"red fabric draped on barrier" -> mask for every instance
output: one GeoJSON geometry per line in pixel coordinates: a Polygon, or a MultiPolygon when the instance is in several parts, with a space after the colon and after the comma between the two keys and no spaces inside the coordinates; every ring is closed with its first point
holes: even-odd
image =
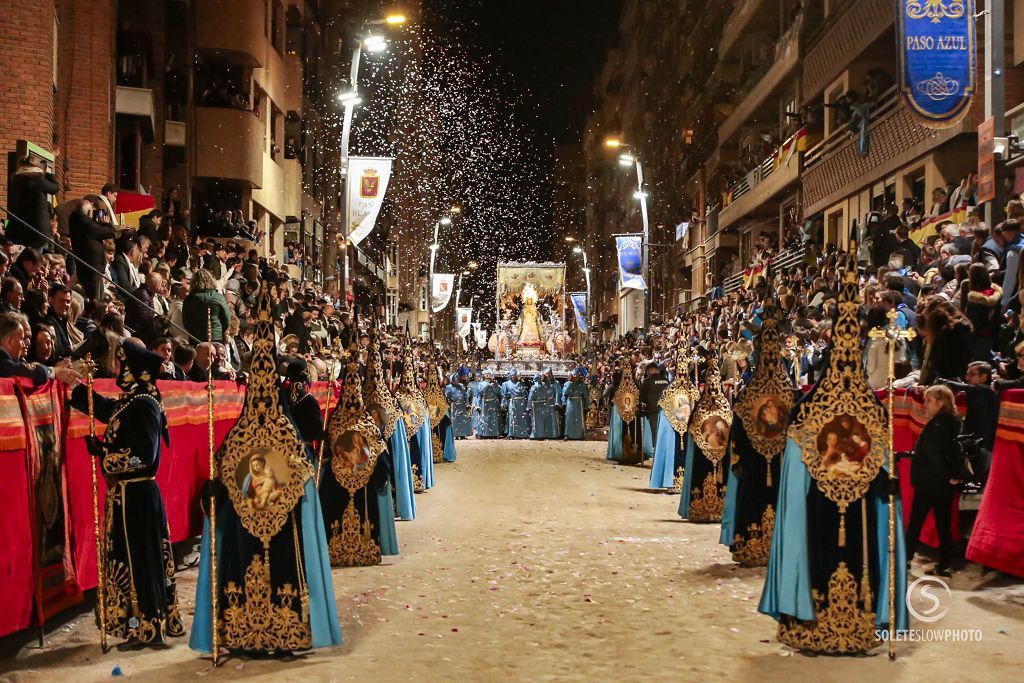
{"type": "MultiPolygon", "coordinates": [[[[28,627],[33,623],[35,569],[30,492],[32,481],[27,459],[26,418],[19,400],[14,380],[0,379],[0,500],[4,501],[4,514],[0,516],[0,605],[0,637],[28,627]]],[[[160,382],[162,401],[167,415],[171,445],[163,447],[157,479],[165,504],[172,543],[200,535],[203,521],[198,499],[202,485],[209,477],[208,417],[206,384],[186,382],[160,382]]],[[[87,453],[83,437],[88,433],[88,417],[77,411],[70,411],[63,447],[66,477],[67,518],[70,522],[68,557],[82,591],[96,586],[96,557],[90,468],[95,462],[87,453]]],[[[245,389],[232,382],[216,382],[214,409],[214,440],[217,448],[239,417],[244,402],[245,389]]],[[[118,391],[112,380],[96,380],[96,392],[115,397],[118,391]]],[[[325,382],[313,386],[312,392],[323,405],[327,392],[325,382]]],[[[101,477],[100,506],[102,511],[104,493],[101,477]]],[[[97,422],[97,433],[102,436],[104,425],[97,422]]]]}
{"type": "Polygon", "coordinates": [[[997,434],[988,481],[967,551],[968,560],[1020,577],[1024,577],[1024,390],[1012,390],[1003,393],[997,434]]]}

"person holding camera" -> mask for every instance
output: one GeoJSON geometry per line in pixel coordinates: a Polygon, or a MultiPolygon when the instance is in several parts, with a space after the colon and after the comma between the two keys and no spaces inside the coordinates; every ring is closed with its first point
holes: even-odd
{"type": "Polygon", "coordinates": [[[911,463],[911,483],[915,491],[906,538],[906,557],[912,560],[928,512],[933,512],[940,543],[939,562],[926,574],[944,577],[951,577],[952,545],[951,512],[956,488],[964,481],[966,475],[961,447],[957,440],[961,425],[956,410],[953,392],[943,384],[927,387],[924,393],[924,409],[929,420],[918,438],[911,463]]]}

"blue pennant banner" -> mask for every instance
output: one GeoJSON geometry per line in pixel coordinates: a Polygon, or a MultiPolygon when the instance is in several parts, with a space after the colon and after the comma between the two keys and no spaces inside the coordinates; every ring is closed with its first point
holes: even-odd
{"type": "Polygon", "coordinates": [[[976,90],[976,55],[975,0],[895,0],[897,19],[897,50],[899,57],[899,87],[904,102],[917,121],[930,128],[946,128],[957,124],[967,113],[976,90]]]}
{"type": "Polygon", "coordinates": [[[647,289],[641,272],[642,266],[642,235],[638,234],[632,235],[621,235],[616,237],[620,278],[620,290],[629,288],[641,290],[647,289]]]}
{"type": "Polygon", "coordinates": [[[586,292],[573,292],[569,295],[571,300],[577,326],[581,333],[586,334],[589,332],[589,326],[587,322],[588,315],[587,296],[586,292]]]}

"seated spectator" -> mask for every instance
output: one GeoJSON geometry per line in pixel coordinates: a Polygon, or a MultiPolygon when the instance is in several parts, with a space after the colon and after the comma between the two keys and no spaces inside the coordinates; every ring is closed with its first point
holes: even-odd
{"type": "Polygon", "coordinates": [[[21,313],[24,300],[24,291],[21,284],[16,278],[10,277],[4,277],[0,286],[0,312],[11,313],[21,313]]]}
{"type": "Polygon", "coordinates": [[[18,280],[21,284],[23,289],[27,290],[32,286],[35,276],[41,265],[41,257],[38,251],[30,247],[25,247],[18,256],[14,264],[9,268],[8,275],[18,280]]]}
{"type": "Polygon", "coordinates": [[[163,334],[166,323],[160,315],[162,306],[159,295],[163,288],[163,277],[158,273],[152,272],[146,275],[145,282],[134,291],[132,297],[128,298],[125,304],[125,324],[134,331],[136,335],[146,343],[163,334]]]}
{"type": "Polygon", "coordinates": [[[47,365],[54,365],[57,359],[54,356],[54,348],[55,344],[54,340],[55,334],[50,326],[43,324],[38,324],[32,327],[32,335],[30,341],[30,347],[26,358],[31,362],[35,362],[47,365]]]}
{"type": "Polygon", "coordinates": [[[27,317],[29,322],[33,325],[44,322],[49,310],[49,306],[47,297],[47,293],[38,289],[27,289],[25,291],[22,306],[22,311],[27,317]]]}
{"type": "Polygon", "coordinates": [[[81,382],[81,376],[69,367],[63,365],[52,367],[36,363],[26,363],[25,359],[29,346],[29,325],[27,319],[22,315],[10,313],[0,313],[0,377],[22,377],[31,380],[35,386],[40,386],[52,378],[70,386],[75,386],[81,382]]]}
{"type": "Polygon", "coordinates": [[[175,366],[174,376],[176,380],[181,381],[189,380],[191,371],[194,364],[196,353],[194,348],[186,344],[182,344],[175,348],[173,357],[175,366]]]}
{"type": "Polygon", "coordinates": [[[118,287],[114,290],[114,295],[124,302],[127,298],[126,292],[131,292],[137,289],[142,283],[142,279],[138,271],[138,267],[142,260],[142,252],[138,241],[131,235],[123,232],[116,242],[116,255],[110,266],[111,278],[118,287]]]}
{"type": "Polygon", "coordinates": [[[55,334],[54,347],[54,356],[59,359],[69,358],[74,350],[70,339],[68,314],[70,310],[72,294],[70,288],[63,284],[54,284],[50,288],[48,296],[49,312],[43,321],[52,328],[55,334]]]}
{"type": "Polygon", "coordinates": [[[171,341],[166,337],[156,337],[147,344],[147,349],[163,358],[163,362],[158,379],[167,380],[176,380],[177,378],[175,373],[176,367],[173,361],[173,347],[171,341]]]}

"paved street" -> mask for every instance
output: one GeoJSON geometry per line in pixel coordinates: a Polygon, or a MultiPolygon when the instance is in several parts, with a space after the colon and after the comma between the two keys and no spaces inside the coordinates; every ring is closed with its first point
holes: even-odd
{"type": "MultiPolygon", "coordinates": [[[[979,593],[956,592],[948,615],[935,627],[983,629],[981,643],[918,643],[901,645],[897,663],[888,663],[883,652],[868,658],[803,657],[774,641],[774,622],[755,612],[764,570],[738,569],[717,541],[719,527],[684,524],[675,515],[678,497],[645,492],[648,471],[614,466],[603,459],[604,443],[465,442],[459,444],[459,462],[438,467],[438,487],[418,499],[420,519],[398,525],[403,555],[375,568],[335,570],[335,587],[346,645],[339,651],[317,651],[286,662],[226,657],[216,673],[180,641],[165,650],[99,655],[97,632],[86,614],[48,634],[42,653],[32,644],[1,666],[10,680],[108,680],[115,665],[128,677],[152,680],[460,680],[709,680],[928,681],[1017,679],[1023,607],[979,593]]],[[[180,576],[183,613],[191,620],[195,571],[180,576]]]]}

